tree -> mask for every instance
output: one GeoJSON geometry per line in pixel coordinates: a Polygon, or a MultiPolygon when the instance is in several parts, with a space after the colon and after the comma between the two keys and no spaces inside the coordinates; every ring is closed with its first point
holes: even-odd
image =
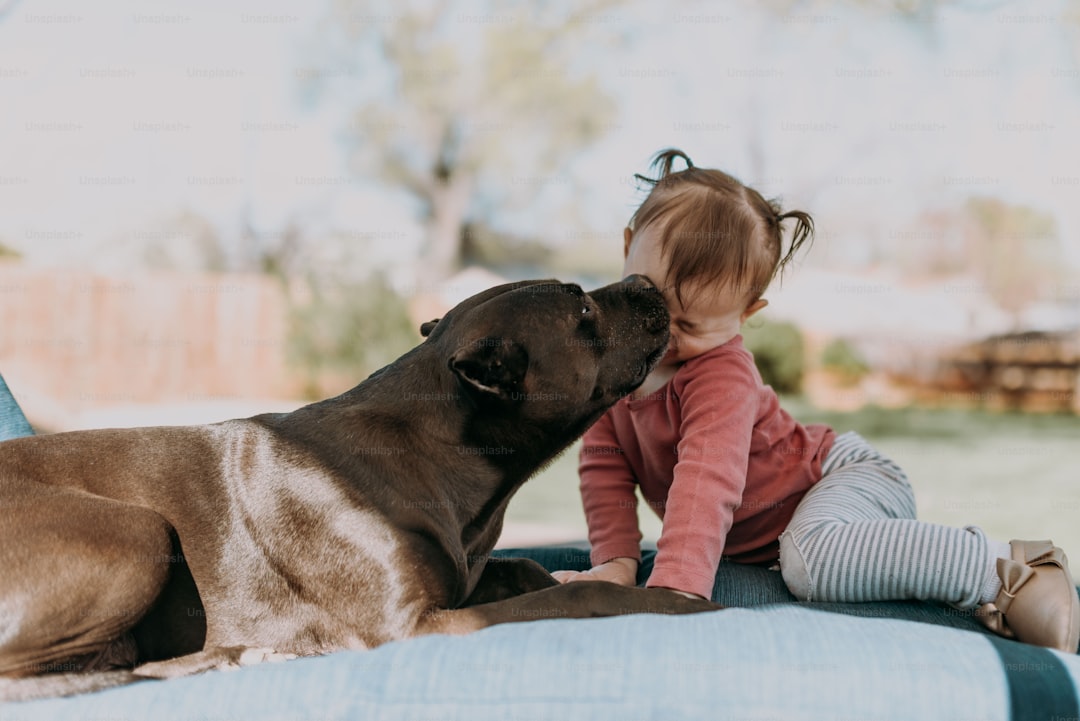
{"type": "Polygon", "coordinates": [[[136,245],[141,245],[143,263],[148,267],[159,269],[174,270],[223,272],[227,267],[225,248],[214,225],[206,218],[190,210],[183,210],[161,220],[154,229],[133,234],[136,245]]]}
{"type": "Polygon", "coordinates": [[[619,4],[613,0],[536,4],[506,0],[485,0],[467,12],[454,0],[384,4],[374,0],[338,0],[332,20],[341,45],[329,55],[337,70],[315,75],[314,80],[352,78],[352,67],[364,82],[334,82],[356,96],[357,107],[349,131],[357,173],[400,188],[416,202],[427,233],[422,270],[416,279],[424,285],[450,274],[461,260],[463,228],[487,207],[530,199],[551,183],[565,182],[559,174],[571,156],[603,133],[614,113],[614,104],[591,75],[579,71],[575,61],[584,48],[593,48],[615,23],[607,13],[619,4]]]}
{"type": "Polygon", "coordinates": [[[1063,250],[1053,216],[1026,206],[1011,204],[997,198],[975,197],[968,200],[967,211],[970,219],[969,256],[987,290],[1002,309],[1012,314],[1018,326],[1020,313],[1033,301],[1048,297],[1047,288],[1055,288],[1065,265],[1063,250]]]}
{"type": "Polygon", "coordinates": [[[7,259],[17,259],[21,258],[21,253],[7,246],[2,242],[0,242],[0,260],[7,259]]]}

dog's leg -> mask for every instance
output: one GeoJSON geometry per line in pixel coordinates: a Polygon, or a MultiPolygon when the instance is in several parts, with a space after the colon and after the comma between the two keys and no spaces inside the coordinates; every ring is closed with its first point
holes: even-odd
{"type": "Polygon", "coordinates": [[[135,668],[133,672],[137,677],[165,679],[185,676],[212,670],[225,670],[269,662],[279,662],[296,658],[295,654],[280,653],[268,648],[258,648],[239,646],[209,648],[177,658],[143,664],[135,668]]]}
{"type": "Polygon", "coordinates": [[[527,558],[489,558],[478,582],[472,593],[462,606],[472,606],[510,599],[531,592],[559,585],[547,570],[537,562],[527,558]]]}
{"type": "Polygon", "coordinates": [[[203,648],[206,638],[206,613],[198,590],[178,539],[173,537],[173,550],[168,581],[155,604],[132,630],[132,635],[137,645],[139,662],[148,662],[181,656],[195,652],[203,648]]]}
{"type": "Polygon", "coordinates": [[[584,618],[646,613],[667,614],[687,614],[719,610],[723,607],[710,601],[689,598],[665,589],[649,589],[623,586],[602,581],[582,581],[559,585],[505,600],[452,610],[429,610],[419,621],[416,627],[416,635],[435,633],[464,634],[497,624],[560,618],[584,618]]]}
{"type": "Polygon", "coordinates": [[[0,702],[24,701],[89,693],[135,682],[146,680],[135,676],[130,670],[115,670],[106,672],[49,674],[30,678],[0,678],[0,702]]]}
{"type": "Polygon", "coordinates": [[[0,676],[25,676],[64,671],[80,671],[112,665],[131,665],[134,661],[134,644],[125,636],[155,602],[168,579],[171,529],[166,521],[153,511],[63,488],[30,483],[20,486],[9,480],[0,489],[0,627],[0,676]]]}

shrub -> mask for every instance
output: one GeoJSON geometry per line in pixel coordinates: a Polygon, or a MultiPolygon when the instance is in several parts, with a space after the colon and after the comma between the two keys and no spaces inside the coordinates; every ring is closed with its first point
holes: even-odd
{"type": "Polygon", "coordinates": [[[765,383],[772,386],[777,393],[789,394],[801,392],[805,361],[804,343],[798,327],[788,322],[765,321],[757,324],[753,322],[743,327],[744,344],[754,355],[757,367],[765,383]]]}
{"type": "Polygon", "coordinates": [[[0,259],[17,259],[21,258],[21,254],[17,251],[7,246],[0,242],[0,259]]]}
{"type": "Polygon", "coordinates": [[[408,315],[406,302],[380,277],[376,276],[361,283],[338,284],[311,282],[310,297],[302,304],[294,303],[290,313],[289,356],[290,362],[304,374],[305,394],[310,398],[322,398],[326,393],[328,384],[336,391],[343,384],[348,387],[358,382],[374,371],[391,362],[421,340],[408,315]]]}
{"type": "Polygon", "coordinates": [[[850,342],[842,338],[836,338],[828,343],[822,351],[821,364],[824,369],[835,374],[844,382],[853,384],[859,381],[870,369],[864,358],[850,342]]]}

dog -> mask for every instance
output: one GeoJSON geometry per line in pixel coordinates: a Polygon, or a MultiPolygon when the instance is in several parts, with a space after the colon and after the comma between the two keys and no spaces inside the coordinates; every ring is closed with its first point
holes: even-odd
{"type": "MultiPolygon", "coordinates": [[[[510,498],[532,474],[572,443],[617,400],[636,388],[665,354],[670,320],[660,294],[648,278],[635,276],[586,294],[577,284],[533,280],[502,285],[473,296],[422,328],[423,342],[346,393],[284,414],[267,414],[209,425],[80,431],[7,440],[0,447],[0,677],[33,681],[37,695],[73,693],[148,678],[165,678],[254,662],[376,647],[386,642],[434,633],[463,634],[495,624],[555,616],[573,618],[644,612],[696,613],[720,607],[662,589],[629,588],[603,582],[559,584],[538,564],[523,558],[489,562],[510,498]]],[[[8,696],[17,696],[20,682],[7,680],[8,696]]]]}

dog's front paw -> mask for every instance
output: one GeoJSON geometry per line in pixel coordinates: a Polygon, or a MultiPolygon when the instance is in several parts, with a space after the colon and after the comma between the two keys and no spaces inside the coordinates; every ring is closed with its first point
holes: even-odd
{"type": "Polygon", "coordinates": [[[212,670],[230,670],[267,662],[280,662],[297,658],[295,654],[278,652],[274,649],[238,646],[209,648],[195,653],[167,660],[144,663],[134,669],[133,673],[139,677],[165,679],[184,676],[212,670]]]}
{"type": "Polygon", "coordinates": [[[246,648],[239,655],[235,663],[227,665],[227,668],[235,668],[254,665],[262,663],[278,663],[298,658],[296,654],[288,653],[281,653],[271,648],[246,648]]]}

